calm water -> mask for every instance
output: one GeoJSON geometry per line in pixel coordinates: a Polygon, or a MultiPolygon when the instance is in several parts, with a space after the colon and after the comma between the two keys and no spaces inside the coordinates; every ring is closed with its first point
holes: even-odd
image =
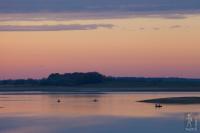
{"type": "MultiPolygon", "coordinates": [[[[197,113],[200,112],[200,105],[164,105],[164,107],[159,109],[155,109],[154,104],[140,103],[136,101],[152,98],[186,96],[200,96],[200,93],[151,93],[148,92],[144,93],[117,93],[95,94],[43,94],[39,93],[33,94],[16,94],[12,93],[10,94],[0,93],[0,133],[131,133],[135,132],[142,133],[185,133],[185,114],[189,112],[197,113]],[[61,103],[57,103],[57,99],[61,99],[61,103]],[[98,99],[98,102],[93,102],[94,99],[98,99]]],[[[200,123],[198,123],[198,127],[200,127],[200,123]]],[[[197,132],[200,132],[199,128],[197,132]]]]}

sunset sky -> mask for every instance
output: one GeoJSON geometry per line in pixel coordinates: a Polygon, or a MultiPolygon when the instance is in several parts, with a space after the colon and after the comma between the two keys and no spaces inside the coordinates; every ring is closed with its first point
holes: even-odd
{"type": "Polygon", "coordinates": [[[179,77],[200,78],[200,0],[0,0],[0,79],[33,78],[39,78],[48,76],[51,73],[57,72],[62,73],[79,71],[78,72],[98,71],[106,75],[118,76],[161,77],[179,77]]]}

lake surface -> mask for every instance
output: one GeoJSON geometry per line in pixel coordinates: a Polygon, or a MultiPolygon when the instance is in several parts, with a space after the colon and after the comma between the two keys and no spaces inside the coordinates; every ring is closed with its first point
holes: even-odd
{"type": "MultiPolygon", "coordinates": [[[[195,120],[199,121],[198,117],[198,112],[200,112],[200,104],[190,105],[165,105],[159,109],[155,109],[154,104],[146,103],[140,103],[136,101],[147,99],[167,97],[192,96],[200,96],[199,92],[195,92],[191,93],[187,92],[160,93],[150,92],[145,92],[141,93],[110,93],[84,94],[76,93],[66,94],[30,93],[0,93],[0,133],[132,133],[136,132],[141,133],[182,133],[189,132],[185,130],[187,113],[195,114],[195,120]],[[98,99],[98,102],[93,102],[94,99],[98,99]],[[60,103],[57,102],[58,99],[62,99],[60,103]]],[[[199,132],[200,123],[197,123],[198,130],[193,132],[199,132]]]]}

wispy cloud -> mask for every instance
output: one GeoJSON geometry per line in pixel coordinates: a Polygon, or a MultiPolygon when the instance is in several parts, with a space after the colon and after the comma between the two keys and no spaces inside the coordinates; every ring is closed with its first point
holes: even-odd
{"type": "MultiPolygon", "coordinates": [[[[115,11],[117,12],[112,11],[110,12],[75,12],[57,13],[47,13],[49,12],[43,13],[0,13],[0,22],[7,21],[47,21],[51,20],[58,21],[80,20],[101,19],[113,19],[134,18],[142,17],[149,18],[155,18],[174,19],[185,19],[190,14],[186,14],[183,12],[175,12],[177,13],[169,12],[121,12],[115,11]]],[[[199,12],[189,12],[192,14],[196,14],[199,12]]]]}
{"type": "Polygon", "coordinates": [[[100,28],[107,28],[109,29],[114,27],[114,25],[110,24],[87,24],[83,25],[79,24],[72,24],[68,25],[47,25],[31,26],[27,26],[11,25],[1,25],[0,27],[0,31],[53,31],[70,30],[92,30],[100,28]]]}
{"type": "Polygon", "coordinates": [[[174,29],[181,28],[183,26],[179,25],[173,25],[168,28],[174,29]]]}
{"type": "Polygon", "coordinates": [[[160,28],[158,27],[153,27],[153,30],[160,30],[160,28]]]}

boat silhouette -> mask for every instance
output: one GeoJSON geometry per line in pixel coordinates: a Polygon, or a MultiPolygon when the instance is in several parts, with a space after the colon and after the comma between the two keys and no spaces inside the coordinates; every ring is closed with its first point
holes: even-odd
{"type": "Polygon", "coordinates": [[[62,101],[59,99],[56,101],[59,103],[62,101]]]}
{"type": "Polygon", "coordinates": [[[160,104],[155,104],[156,109],[157,108],[161,108],[163,106],[160,104]]]}
{"type": "Polygon", "coordinates": [[[98,100],[96,99],[94,99],[93,102],[98,102],[98,100]]]}

